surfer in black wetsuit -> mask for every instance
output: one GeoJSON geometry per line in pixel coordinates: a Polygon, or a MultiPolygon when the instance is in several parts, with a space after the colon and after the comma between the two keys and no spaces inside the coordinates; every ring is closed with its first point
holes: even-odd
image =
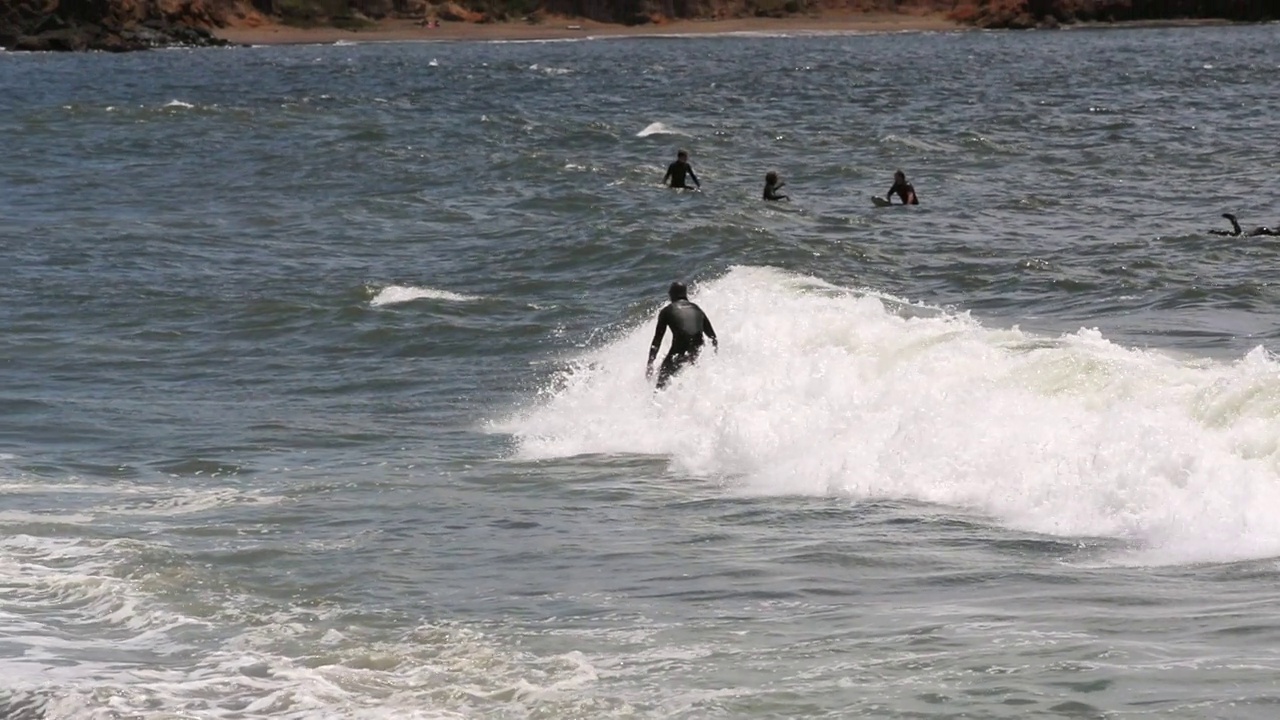
{"type": "Polygon", "coordinates": [[[684,150],[678,151],[677,160],[670,165],[663,179],[664,184],[670,181],[669,187],[674,188],[686,188],[687,186],[685,181],[686,175],[691,177],[696,186],[700,189],[700,182],[697,177],[688,161],[688,153],[684,150]]]}
{"type": "Polygon", "coordinates": [[[778,193],[778,190],[785,186],[785,182],[780,182],[776,172],[771,171],[767,173],[763,194],[763,199],[771,201],[784,200],[790,200],[789,196],[778,193]]]}
{"type": "Polygon", "coordinates": [[[1225,218],[1231,223],[1233,229],[1231,231],[1217,230],[1209,230],[1210,234],[1233,237],[1238,237],[1243,235],[1248,237],[1267,236],[1275,236],[1280,235],[1280,230],[1274,230],[1268,227],[1262,226],[1256,227],[1247,233],[1243,231],[1237,220],[1236,216],[1230,213],[1225,213],[1221,216],[1225,218]]]}
{"type": "Polygon", "coordinates": [[[918,200],[913,186],[907,180],[903,171],[899,170],[895,172],[893,184],[886,196],[886,200],[891,200],[893,195],[897,193],[903,204],[918,205],[918,200]]]}
{"type": "Polygon", "coordinates": [[[673,282],[669,289],[670,303],[659,312],[657,326],[648,357],[646,377],[652,376],[653,364],[660,349],[666,329],[670,328],[672,335],[671,346],[660,367],[656,388],[663,389],[672,376],[684,366],[695,362],[704,344],[703,335],[709,337],[714,347],[718,349],[718,341],[711,323],[701,308],[687,299],[687,287],[682,282],[673,282]]]}

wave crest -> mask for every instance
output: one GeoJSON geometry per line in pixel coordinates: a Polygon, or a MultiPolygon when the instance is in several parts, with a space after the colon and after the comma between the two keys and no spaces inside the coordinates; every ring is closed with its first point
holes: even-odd
{"type": "Polygon", "coordinates": [[[1261,348],[1235,364],[1188,362],[1167,355],[1117,346],[1088,328],[1056,338],[985,328],[965,315],[900,305],[893,299],[839,288],[766,268],[738,268],[702,289],[696,298],[721,332],[721,347],[657,395],[636,369],[650,339],[648,324],[574,362],[543,406],[493,426],[516,437],[518,457],[532,459],[602,453],[664,454],[678,473],[719,478],[741,493],[760,495],[843,495],[859,501],[901,498],[979,512],[1009,527],[1052,535],[1119,538],[1131,544],[1143,563],[1220,560],[1280,555],[1280,529],[1267,519],[1268,508],[1280,506],[1280,365],[1261,348]]]}

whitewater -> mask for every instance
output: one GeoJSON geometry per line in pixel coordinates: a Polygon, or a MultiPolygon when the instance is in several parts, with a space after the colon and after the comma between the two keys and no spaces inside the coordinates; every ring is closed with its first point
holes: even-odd
{"type": "Polygon", "coordinates": [[[496,427],[518,437],[517,458],[536,459],[595,454],[650,454],[669,458],[674,472],[721,482],[729,492],[759,495],[838,495],[855,501],[910,500],[974,513],[1018,529],[1059,536],[1119,538],[1132,546],[1129,561],[1185,562],[1224,561],[1276,556],[1280,536],[1265,519],[1280,500],[1276,462],[1280,381],[1276,360],[1261,347],[1234,363],[1214,363],[1115,345],[1090,328],[1057,337],[1041,337],[1014,329],[987,329],[970,317],[766,268],[737,268],[698,291],[693,299],[715,314],[712,322],[739,329],[714,353],[659,394],[636,371],[653,331],[645,324],[599,349],[568,362],[544,404],[496,427]]]}

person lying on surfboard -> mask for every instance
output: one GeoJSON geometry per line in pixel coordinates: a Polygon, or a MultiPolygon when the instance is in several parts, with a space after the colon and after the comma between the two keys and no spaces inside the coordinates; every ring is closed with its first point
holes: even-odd
{"type": "Polygon", "coordinates": [[[1222,217],[1226,218],[1231,224],[1233,229],[1229,231],[1214,229],[1209,231],[1210,234],[1222,236],[1237,237],[1244,235],[1248,237],[1267,236],[1280,236],[1280,230],[1276,230],[1263,226],[1256,227],[1247,233],[1243,231],[1235,215],[1230,213],[1223,213],[1222,217]]]}
{"type": "Polygon", "coordinates": [[[776,172],[771,171],[767,173],[763,193],[763,199],[768,201],[787,200],[791,200],[787,195],[779,194],[778,190],[786,185],[780,181],[776,172]]]}
{"type": "Polygon", "coordinates": [[[670,165],[663,179],[665,185],[669,179],[671,188],[687,188],[685,181],[686,175],[691,177],[696,186],[700,189],[700,182],[697,177],[688,161],[688,152],[682,149],[678,151],[677,160],[670,165]]]}
{"type": "Polygon", "coordinates": [[[898,195],[903,204],[918,205],[918,199],[914,188],[911,183],[907,182],[904,171],[899,170],[895,172],[893,185],[889,190],[885,199],[890,202],[894,194],[898,195]]]}

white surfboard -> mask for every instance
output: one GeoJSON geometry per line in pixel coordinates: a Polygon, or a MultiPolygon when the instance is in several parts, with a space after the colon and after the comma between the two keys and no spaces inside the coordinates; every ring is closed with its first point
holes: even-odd
{"type": "Polygon", "coordinates": [[[872,196],[871,200],[875,207],[887,207],[891,205],[890,201],[888,199],[877,196],[872,196]]]}

